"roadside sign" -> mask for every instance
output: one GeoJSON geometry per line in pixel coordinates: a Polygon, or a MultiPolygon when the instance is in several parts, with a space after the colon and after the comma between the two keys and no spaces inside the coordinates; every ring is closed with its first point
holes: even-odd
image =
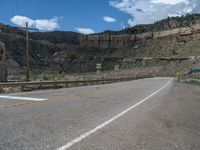
{"type": "Polygon", "coordinates": [[[194,73],[200,73],[200,69],[195,69],[191,71],[194,73]]]}
{"type": "Polygon", "coordinates": [[[117,70],[119,70],[119,65],[115,65],[114,68],[115,72],[117,70]]]}
{"type": "Polygon", "coordinates": [[[100,73],[101,68],[102,70],[102,64],[96,64],[97,74],[98,76],[100,73]]]}
{"type": "Polygon", "coordinates": [[[96,64],[96,69],[100,70],[102,68],[102,64],[96,64]]]}

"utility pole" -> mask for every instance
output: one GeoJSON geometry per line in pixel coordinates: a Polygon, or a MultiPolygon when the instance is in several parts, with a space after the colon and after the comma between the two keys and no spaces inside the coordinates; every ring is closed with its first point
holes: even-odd
{"type": "Polygon", "coordinates": [[[28,81],[30,80],[29,71],[29,30],[31,30],[39,32],[39,29],[33,28],[29,28],[28,26],[28,22],[26,22],[25,27],[15,27],[17,28],[25,31],[26,36],[25,41],[26,39],[25,43],[26,42],[25,54],[24,58],[25,60],[25,64],[24,62],[25,66],[25,80],[28,81]]]}
{"type": "Polygon", "coordinates": [[[29,30],[35,31],[39,32],[39,29],[33,28],[29,28],[28,26],[28,22],[26,22],[25,27],[15,27],[18,29],[25,31],[26,36],[25,41],[26,39],[25,43],[26,42],[25,54],[24,58],[25,60],[25,64],[24,62],[25,66],[25,80],[28,81],[30,80],[29,71],[29,30]]]}
{"type": "Polygon", "coordinates": [[[26,22],[26,26],[25,30],[26,34],[26,45],[25,60],[26,63],[25,70],[26,81],[29,81],[29,39],[28,26],[28,22],[26,22]]]}

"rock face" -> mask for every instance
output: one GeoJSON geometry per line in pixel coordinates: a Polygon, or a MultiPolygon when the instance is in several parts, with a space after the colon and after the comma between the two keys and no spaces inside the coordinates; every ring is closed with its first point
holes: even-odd
{"type": "MultiPolygon", "coordinates": [[[[196,25],[188,27],[173,29],[157,32],[148,32],[140,34],[107,34],[83,35],[80,39],[80,45],[83,47],[90,49],[90,48],[101,51],[105,51],[104,55],[109,54],[109,58],[118,58],[112,62],[114,64],[120,64],[120,68],[132,68],[143,67],[147,68],[153,66],[162,68],[159,74],[165,75],[169,75],[173,76],[176,70],[182,70],[185,72],[193,68],[199,68],[200,66],[199,60],[198,56],[200,56],[200,24],[196,24],[196,25]]],[[[106,59],[104,64],[106,64],[106,59]]]]}
{"type": "Polygon", "coordinates": [[[157,32],[149,32],[141,34],[132,34],[114,35],[108,34],[92,35],[83,35],[80,39],[80,45],[83,47],[102,49],[116,49],[116,51],[115,55],[122,56],[125,50],[129,53],[126,55],[133,57],[153,57],[164,56],[162,57],[176,55],[182,56],[193,55],[200,55],[200,51],[197,51],[200,47],[198,40],[200,39],[200,26],[198,23],[197,25],[190,27],[180,28],[157,32]],[[121,55],[120,53],[121,50],[121,55]]]}
{"type": "Polygon", "coordinates": [[[5,52],[5,48],[4,44],[0,42],[0,82],[4,82],[7,81],[7,74],[6,59],[5,52]]]}

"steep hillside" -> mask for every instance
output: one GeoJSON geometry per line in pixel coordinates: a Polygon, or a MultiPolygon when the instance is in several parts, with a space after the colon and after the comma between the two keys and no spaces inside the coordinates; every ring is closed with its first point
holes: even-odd
{"type": "MultiPolygon", "coordinates": [[[[120,63],[122,67],[137,67],[160,66],[173,68],[169,74],[171,74],[177,70],[190,70],[191,68],[200,67],[200,64],[195,62],[199,62],[200,50],[200,14],[195,14],[193,15],[188,15],[184,17],[178,17],[168,18],[164,20],[148,25],[139,25],[131,28],[116,32],[111,31],[107,31],[99,34],[87,35],[82,35],[80,44],[83,47],[104,50],[106,51],[105,55],[108,54],[111,59],[115,58],[116,61],[114,63],[120,63]],[[188,63],[189,65],[185,65],[188,63]]],[[[165,71],[169,71],[169,69],[165,69],[165,71]]]]}
{"type": "MultiPolygon", "coordinates": [[[[38,69],[43,70],[43,68],[60,70],[59,69],[63,68],[68,72],[83,72],[96,71],[96,63],[102,63],[103,67],[103,70],[113,70],[114,66],[118,64],[122,68],[157,66],[166,66],[172,64],[174,64],[180,67],[182,62],[185,64],[188,58],[190,60],[192,56],[200,56],[200,15],[196,14],[179,17],[168,18],[149,25],[140,25],[115,32],[113,31],[106,31],[102,33],[89,35],[83,35],[72,32],[63,32],[59,31],[51,32],[30,32],[30,66],[34,69],[38,69]]],[[[9,60],[9,66],[15,65],[23,68],[24,64],[25,44],[25,35],[23,30],[2,24],[0,24],[0,41],[4,43],[6,52],[9,60]]],[[[195,62],[190,61],[190,65],[195,62]]]]}
{"type": "MultiPolygon", "coordinates": [[[[29,36],[30,40],[29,41],[30,57],[30,61],[32,66],[43,66],[44,62],[44,57],[47,57],[49,62],[48,63],[52,62],[52,57],[55,52],[64,51],[71,49],[73,50],[78,48],[79,46],[79,38],[80,34],[72,32],[64,32],[57,31],[53,32],[31,32],[29,36]]],[[[0,24],[0,41],[6,44],[5,45],[5,46],[8,59],[11,59],[21,66],[24,66],[25,43],[25,35],[24,31],[17,28],[8,26],[3,24],[0,24]]]]}
{"type": "Polygon", "coordinates": [[[112,50],[112,56],[135,57],[182,57],[189,56],[200,55],[200,45],[198,41],[200,40],[200,24],[189,27],[179,28],[156,32],[148,32],[140,34],[126,34],[114,35],[110,34],[96,35],[85,35],[81,37],[81,42],[80,42],[82,47],[87,47],[103,49],[112,50]]]}

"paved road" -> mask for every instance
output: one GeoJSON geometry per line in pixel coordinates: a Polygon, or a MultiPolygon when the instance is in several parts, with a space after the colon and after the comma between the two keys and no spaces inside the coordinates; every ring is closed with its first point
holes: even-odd
{"type": "Polygon", "coordinates": [[[137,150],[168,150],[179,149],[188,150],[192,149],[197,150],[200,148],[200,87],[187,84],[178,83],[170,78],[153,78],[128,82],[105,85],[83,87],[66,89],[39,91],[12,94],[7,97],[0,97],[0,149],[5,150],[52,150],[56,149],[60,150],[65,148],[77,150],[81,149],[90,150],[113,150],[118,149],[137,150]]]}

